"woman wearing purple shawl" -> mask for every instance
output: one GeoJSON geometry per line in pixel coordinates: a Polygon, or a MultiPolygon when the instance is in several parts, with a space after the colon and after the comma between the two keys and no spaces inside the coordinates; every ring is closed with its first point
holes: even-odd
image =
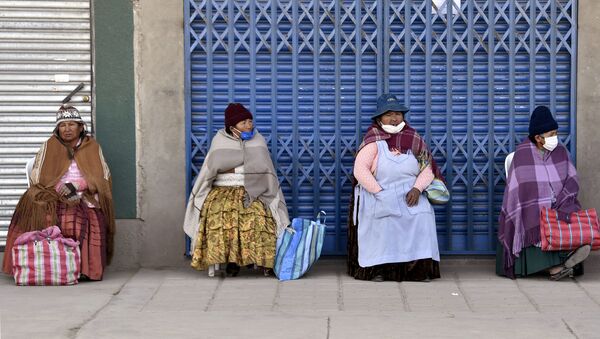
{"type": "Polygon", "coordinates": [[[540,248],[540,212],[543,207],[551,208],[557,210],[561,220],[568,221],[570,213],[580,210],[581,206],[577,198],[579,188],[576,170],[565,147],[557,141],[558,124],[547,107],[539,106],[532,113],[529,126],[529,136],[517,146],[513,160],[508,170],[507,179],[499,222],[498,239],[503,248],[503,269],[506,276],[514,279],[517,275],[524,276],[545,270],[549,271],[551,280],[558,280],[573,273],[575,265],[579,264],[588,256],[591,249],[589,245],[583,246],[571,253],[557,252],[542,252],[540,248]],[[519,269],[515,269],[517,258],[520,258],[519,269]]]}

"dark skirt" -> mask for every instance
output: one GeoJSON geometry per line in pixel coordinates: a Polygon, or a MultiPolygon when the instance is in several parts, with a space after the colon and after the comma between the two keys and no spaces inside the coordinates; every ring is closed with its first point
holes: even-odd
{"type": "Polygon", "coordinates": [[[371,280],[378,275],[382,276],[385,281],[421,281],[431,279],[440,278],[439,263],[431,258],[402,263],[392,263],[384,264],[368,267],[361,267],[358,262],[358,255],[359,251],[358,244],[358,234],[357,229],[358,225],[354,225],[353,220],[354,194],[351,194],[348,219],[348,236],[347,241],[348,253],[347,270],[349,275],[359,280],[371,280]]]}
{"type": "MultiPolygon", "coordinates": [[[[91,280],[102,280],[105,267],[106,267],[107,249],[106,239],[107,227],[105,221],[104,215],[100,209],[87,207],[83,202],[76,206],[67,206],[61,202],[57,207],[57,212],[58,224],[64,237],[80,241],[81,259],[81,268],[80,273],[91,280]]],[[[24,233],[17,229],[15,225],[11,223],[8,234],[5,248],[3,266],[3,272],[12,275],[12,250],[13,244],[17,237],[24,233]]]]}
{"type": "Polygon", "coordinates": [[[107,227],[104,216],[101,210],[97,208],[91,208],[82,203],[77,206],[67,206],[61,203],[57,209],[57,214],[59,222],[59,226],[64,237],[80,241],[81,259],[81,274],[91,280],[102,280],[104,271],[107,264],[107,227]]]}
{"type": "MultiPolygon", "coordinates": [[[[570,253],[569,251],[542,251],[540,247],[530,246],[522,249],[520,256],[515,259],[515,261],[512,273],[514,278],[521,277],[525,277],[546,271],[555,266],[563,264],[570,253]]],[[[499,241],[497,241],[496,268],[496,274],[500,276],[507,276],[507,273],[504,268],[504,248],[499,241]]],[[[577,276],[584,275],[583,262],[574,266],[574,275],[577,276]]]]}

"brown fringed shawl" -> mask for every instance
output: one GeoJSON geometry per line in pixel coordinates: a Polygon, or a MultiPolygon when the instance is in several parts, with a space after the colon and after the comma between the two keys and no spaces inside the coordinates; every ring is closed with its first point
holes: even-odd
{"type": "Polygon", "coordinates": [[[54,187],[69,168],[71,162],[70,153],[74,158],[89,187],[84,194],[86,199],[101,208],[107,224],[107,259],[110,264],[114,247],[113,242],[115,230],[115,224],[112,193],[112,183],[109,170],[104,158],[99,144],[90,136],[84,136],[80,145],[74,149],[68,149],[54,134],[41,147],[36,156],[30,179],[31,186],[23,195],[17,205],[11,222],[12,226],[23,232],[43,229],[48,226],[47,216],[50,216],[52,224],[57,224],[57,215],[56,210],[59,203],[72,204],[68,202],[56,192],[54,187]],[[94,194],[99,194],[97,202],[94,194]]]}

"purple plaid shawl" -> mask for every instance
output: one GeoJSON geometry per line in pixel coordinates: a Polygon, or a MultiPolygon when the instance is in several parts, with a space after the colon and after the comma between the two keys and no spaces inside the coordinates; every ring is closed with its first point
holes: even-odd
{"type": "Polygon", "coordinates": [[[509,278],[514,278],[514,263],[523,248],[536,244],[540,241],[540,211],[542,207],[546,207],[556,209],[563,213],[570,213],[581,209],[577,196],[579,188],[576,170],[569,157],[567,149],[561,143],[551,152],[545,152],[543,156],[537,148],[529,139],[525,139],[522,143],[517,146],[511,167],[508,174],[499,221],[498,238],[504,248],[504,267],[505,273],[509,278]]]}

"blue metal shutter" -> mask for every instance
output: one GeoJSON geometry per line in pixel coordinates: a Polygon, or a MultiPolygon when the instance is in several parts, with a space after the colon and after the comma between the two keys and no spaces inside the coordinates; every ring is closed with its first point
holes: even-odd
{"type": "Polygon", "coordinates": [[[187,60],[189,185],[197,174],[215,131],[223,126],[223,112],[228,102],[236,101],[249,105],[259,130],[267,137],[291,216],[313,217],[321,208],[329,215],[325,254],[345,254],[347,216],[354,154],[375,110],[376,97],[383,92],[393,92],[411,108],[407,119],[426,139],[443,171],[452,193],[452,202],[436,209],[439,243],[442,254],[493,254],[498,215],[504,188],[503,158],[526,136],[529,114],[537,104],[549,105],[559,121],[562,140],[574,155],[575,149],[576,1],[543,0],[537,1],[447,1],[438,8],[430,1],[363,1],[187,0],[186,13],[186,52],[187,60]]]}

